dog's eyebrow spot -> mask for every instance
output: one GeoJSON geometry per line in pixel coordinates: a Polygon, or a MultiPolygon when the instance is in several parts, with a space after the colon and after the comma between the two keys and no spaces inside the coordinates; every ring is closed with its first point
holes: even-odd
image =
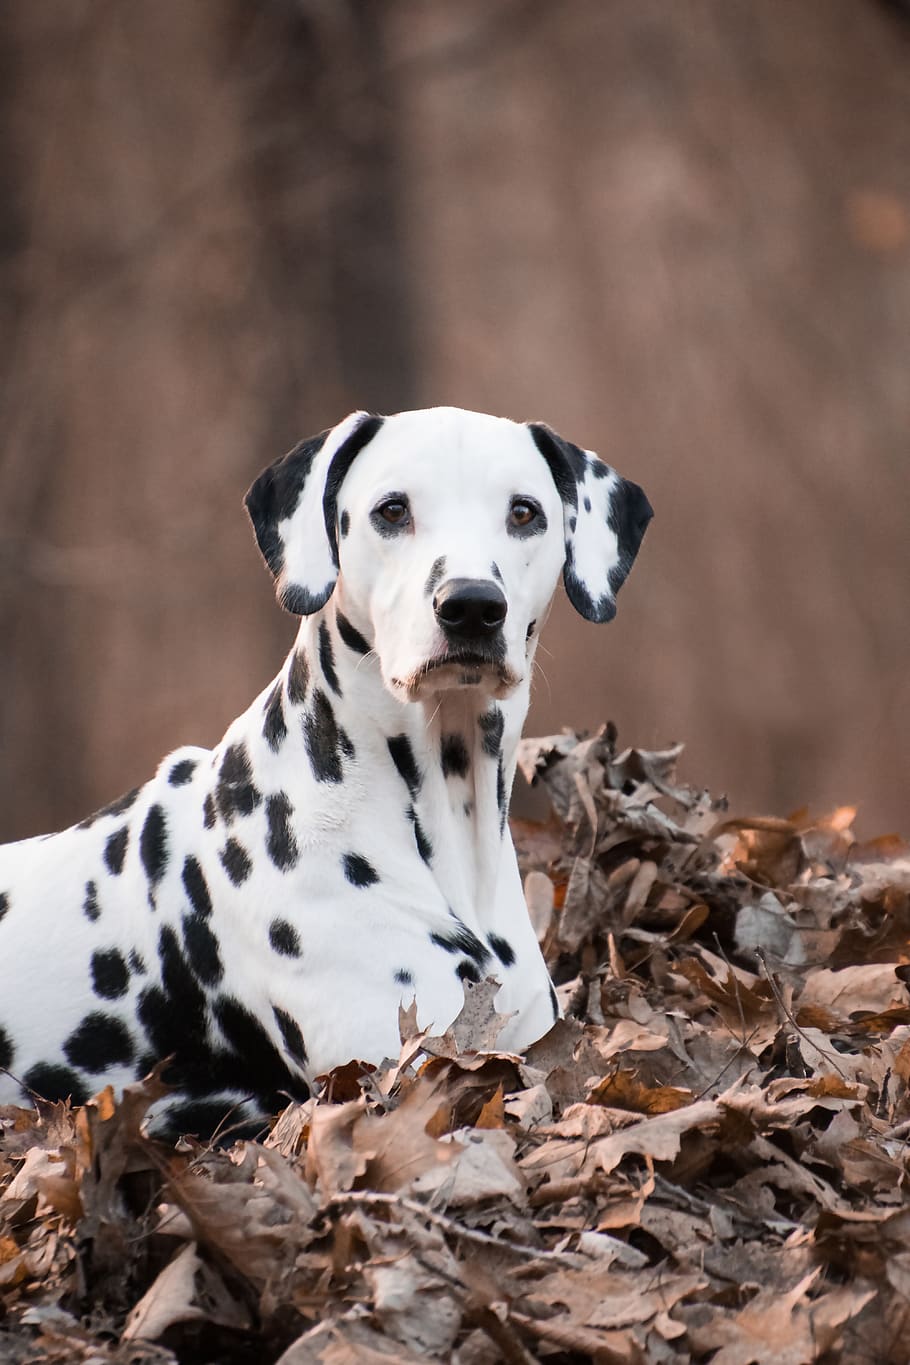
{"type": "Polygon", "coordinates": [[[292,653],[290,666],[288,674],[288,699],[293,704],[301,704],[305,701],[309,680],[309,662],[303,650],[297,649],[292,653]]]}
{"type": "Polygon", "coordinates": [[[431,567],[424,589],[426,596],[431,597],[444,576],[446,565],[446,556],[441,556],[436,559],[431,567]]]}
{"type": "Polygon", "coordinates": [[[357,654],[365,655],[370,652],[371,646],[362,634],[357,630],[340,610],[336,610],[336,619],[340,636],[345,645],[357,654]]]}
{"type": "Polygon", "coordinates": [[[466,744],[462,735],[457,733],[443,735],[441,743],[441,763],[444,776],[466,777],[470,766],[470,760],[466,744]]]}
{"type": "Polygon", "coordinates": [[[184,759],[177,762],[171,769],[168,776],[169,785],[177,787],[185,785],[189,782],[197,765],[197,761],[192,759],[184,759]]]}
{"type": "Polygon", "coordinates": [[[101,912],[97,897],[97,883],[93,880],[88,880],[85,886],[85,892],[82,909],[87,919],[92,922],[96,922],[99,919],[101,912]]]}
{"type": "Polygon", "coordinates": [[[280,955],[295,958],[301,956],[301,948],[298,933],[292,924],[283,918],[275,917],[269,927],[269,942],[274,951],[280,955]]]}
{"type": "Polygon", "coordinates": [[[219,858],[229,878],[234,885],[238,886],[244,882],[250,874],[252,867],[251,860],[247,851],[235,838],[229,838],[224,848],[219,851],[219,858]]]}
{"type": "Polygon", "coordinates": [[[334,651],[330,632],[326,621],[322,620],[319,626],[319,659],[322,672],[332,691],[338,696],[342,695],[341,689],[335,668],[334,651]]]}
{"type": "Polygon", "coordinates": [[[109,836],[105,844],[104,853],[104,861],[112,875],[118,875],[122,873],[129,837],[129,827],[125,825],[109,836]]]}
{"type": "Polygon", "coordinates": [[[293,807],[287,795],[283,791],[268,797],[266,804],[266,814],[268,829],[266,845],[268,854],[273,864],[281,871],[285,872],[296,866],[299,856],[299,849],[290,824],[293,807]]]}
{"type": "Polygon", "coordinates": [[[122,997],[127,993],[129,982],[129,970],[126,962],[118,949],[112,948],[107,950],[96,950],[92,955],[90,963],[93,992],[100,997],[111,1000],[122,997]]]}
{"type": "Polygon", "coordinates": [[[369,886],[379,882],[379,876],[367,859],[356,853],[345,853],[342,858],[342,866],[346,880],[352,885],[360,888],[369,886]]]}
{"type": "Polygon", "coordinates": [[[282,701],[282,684],[280,678],[271,690],[264,709],[263,737],[272,753],[277,753],[288,732],[284,716],[282,701]]]}
{"type": "Polygon", "coordinates": [[[63,1045],[64,1054],[70,1063],[92,1073],[101,1073],[116,1064],[128,1064],[133,1060],[134,1050],[133,1040],[125,1024],[118,1017],[100,1012],[92,1012],[85,1016],[63,1045]]]}
{"type": "Polygon", "coordinates": [[[415,797],[421,785],[421,776],[410,740],[404,733],[396,736],[388,736],[387,745],[390,755],[399,774],[404,781],[412,798],[415,797]]]}
{"type": "Polygon", "coordinates": [[[479,714],[478,723],[483,734],[482,745],[483,750],[489,757],[496,757],[499,753],[504,730],[504,716],[502,710],[494,705],[489,711],[479,714]]]}
{"type": "Polygon", "coordinates": [[[273,1015],[281,1033],[285,1047],[291,1057],[301,1066],[305,1066],[308,1059],[301,1029],[296,1020],[288,1013],[282,1009],[273,1005],[272,1009],[273,1015]]]}

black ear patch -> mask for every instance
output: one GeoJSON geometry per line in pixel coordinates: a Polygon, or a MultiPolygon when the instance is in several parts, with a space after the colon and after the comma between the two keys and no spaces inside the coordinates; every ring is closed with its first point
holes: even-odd
{"type": "Polygon", "coordinates": [[[601,623],[612,619],[616,610],[615,596],[630,571],[653,511],[641,487],[623,478],[593,454],[565,440],[543,424],[531,423],[528,427],[537,449],[547,464],[564,506],[565,550],[564,581],[568,597],[577,611],[588,620],[601,623]]]}
{"type": "Polygon", "coordinates": [[[252,485],[245,500],[260,550],[277,583],[277,595],[282,606],[295,615],[309,615],[321,609],[332,593],[339,566],[336,522],[338,493],[354,459],[382,426],[383,418],[365,413],[353,413],[337,427],[303,441],[264,471],[252,485]]]}
{"type": "Polygon", "coordinates": [[[260,474],[246,494],[245,505],[249,514],[260,550],[275,578],[279,575],[284,565],[284,546],[277,529],[278,523],[291,517],[297,506],[316,456],[323,446],[330,432],[331,427],[314,436],[304,439],[260,474]]]}

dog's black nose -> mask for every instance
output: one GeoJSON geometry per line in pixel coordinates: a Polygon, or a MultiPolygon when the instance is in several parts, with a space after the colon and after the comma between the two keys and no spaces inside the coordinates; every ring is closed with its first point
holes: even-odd
{"type": "Polygon", "coordinates": [[[442,585],[433,597],[433,607],[438,621],[448,636],[467,639],[489,638],[499,630],[507,615],[507,604],[504,594],[494,582],[487,580],[455,578],[442,585]]]}

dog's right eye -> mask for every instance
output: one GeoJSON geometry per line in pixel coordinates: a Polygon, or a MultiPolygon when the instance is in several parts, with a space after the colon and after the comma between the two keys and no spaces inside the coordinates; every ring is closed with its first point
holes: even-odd
{"type": "Polygon", "coordinates": [[[387,528],[402,529],[410,522],[410,508],[406,498],[396,496],[387,498],[378,504],[374,510],[371,518],[377,530],[382,531],[387,528]]]}

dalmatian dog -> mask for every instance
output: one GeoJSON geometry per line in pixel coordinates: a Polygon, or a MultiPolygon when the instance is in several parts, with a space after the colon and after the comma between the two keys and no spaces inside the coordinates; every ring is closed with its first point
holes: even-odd
{"type": "Polygon", "coordinates": [[[588,621],[608,622],[652,512],[642,489],[544,426],[442,407],[384,417],[355,412],[330,431],[302,442],[254,481],[245,502],[282,606],[301,619],[295,644],[279,673],[211,751],[188,746],[168,755],[150,781],[64,832],[0,848],[0,1097],[86,1100],[105,1084],[120,1088],[172,1057],[164,1077],[174,1089],[162,1111],[172,1131],[210,1133],[229,1111],[235,1124],[306,1096],[314,1077],[353,1058],[375,1063],[399,1054],[398,1008],[416,1002],[419,1026],[443,1031],[463,1006],[465,985],[493,974],[501,983],[496,1008],[510,1017],[498,1041],[518,1052],[547,1032],[558,1013],[556,997],[528,916],[507,823],[507,808],[540,627],[561,571],[570,601],[588,621]]]}

